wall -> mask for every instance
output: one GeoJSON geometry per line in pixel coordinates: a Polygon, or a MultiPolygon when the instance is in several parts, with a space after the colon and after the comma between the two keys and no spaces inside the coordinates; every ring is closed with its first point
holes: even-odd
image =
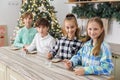
{"type": "Polygon", "coordinates": [[[19,16],[19,12],[21,4],[21,0],[0,0],[0,25],[7,25],[8,33],[8,44],[10,40],[10,36],[12,35],[14,27],[17,25],[17,20],[19,16]]]}
{"type": "MultiPolygon", "coordinates": [[[[50,4],[54,6],[56,11],[57,11],[56,15],[58,20],[61,25],[62,25],[64,19],[67,13],[71,13],[72,6],[71,8],[72,3],[71,5],[67,4],[64,4],[69,0],[56,0],[52,1],[52,0],[50,2],[50,4]]],[[[74,4],[73,3],[73,5],[74,5],[74,4]]]]}
{"type": "MultiPolygon", "coordinates": [[[[67,0],[61,0],[63,1],[59,0],[54,0],[54,2],[52,2],[52,5],[55,6],[55,10],[59,11],[57,12],[57,16],[60,23],[61,25],[63,21],[66,14],[71,12],[72,8],[73,5],[74,7],[74,4],[66,4],[64,3],[69,1],[67,0]]],[[[118,37],[120,34],[120,22],[118,22],[115,20],[114,20],[108,25],[110,25],[108,29],[108,32],[105,38],[105,41],[112,43],[120,44],[120,37],[118,37]]],[[[79,20],[78,18],[78,22],[81,22],[79,20]]]]}
{"type": "Polygon", "coordinates": [[[113,43],[120,44],[120,36],[119,38],[120,34],[120,22],[115,21],[117,20],[112,20],[110,24],[108,25],[110,25],[108,30],[108,34],[105,39],[107,42],[113,43]]]}
{"type": "MultiPolygon", "coordinates": [[[[17,23],[17,19],[19,18],[19,13],[21,4],[21,0],[1,0],[0,5],[0,12],[1,10],[0,15],[0,25],[7,25],[8,29],[8,43],[10,40],[10,35],[11,37],[13,33],[13,29],[16,27],[17,23]]],[[[57,11],[56,15],[60,24],[62,25],[64,19],[66,14],[71,12],[72,6],[76,5],[74,4],[65,4],[65,2],[69,1],[67,0],[56,0],[52,1],[52,0],[50,2],[50,4],[54,6],[56,11],[57,11]]],[[[113,20],[109,27],[108,34],[105,39],[107,42],[115,43],[120,44],[120,37],[118,37],[120,33],[120,26],[119,22],[118,22],[114,20],[113,20]]],[[[79,19],[78,20],[79,22],[79,19]]]]}

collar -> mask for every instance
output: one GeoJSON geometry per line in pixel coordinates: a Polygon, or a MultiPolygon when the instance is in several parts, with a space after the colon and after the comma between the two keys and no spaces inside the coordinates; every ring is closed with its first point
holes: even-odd
{"type": "Polygon", "coordinates": [[[28,29],[25,25],[24,29],[29,30],[30,30],[34,27],[31,27],[28,29]]]}
{"type": "Polygon", "coordinates": [[[91,38],[90,40],[86,42],[87,47],[88,46],[92,46],[93,48],[92,42],[93,44],[93,40],[91,38]]]}
{"type": "Polygon", "coordinates": [[[69,38],[66,36],[62,38],[70,41],[74,40],[77,40],[77,37],[75,37],[71,40],[67,39],[69,38]]]}
{"type": "Polygon", "coordinates": [[[42,37],[40,33],[41,40],[42,39],[46,39],[50,36],[49,32],[46,36],[42,37]]]}

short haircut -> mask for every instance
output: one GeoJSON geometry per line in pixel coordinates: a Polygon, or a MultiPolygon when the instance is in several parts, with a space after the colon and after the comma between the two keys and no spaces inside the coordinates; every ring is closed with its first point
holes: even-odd
{"type": "Polygon", "coordinates": [[[21,15],[22,20],[27,17],[30,16],[31,19],[33,19],[33,15],[32,12],[28,11],[28,12],[23,13],[22,17],[21,15]]]}
{"type": "Polygon", "coordinates": [[[35,27],[39,27],[41,25],[46,27],[50,27],[50,24],[47,19],[43,18],[38,19],[35,23],[35,27]]]}

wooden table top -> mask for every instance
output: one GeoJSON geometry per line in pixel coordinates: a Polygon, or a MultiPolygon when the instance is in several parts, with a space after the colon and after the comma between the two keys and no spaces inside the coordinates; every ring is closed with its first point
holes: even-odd
{"type": "Polygon", "coordinates": [[[22,50],[18,50],[14,51],[9,48],[11,47],[1,47],[0,50],[0,63],[4,64],[6,67],[16,72],[20,75],[23,76],[24,79],[28,80],[32,79],[30,80],[107,80],[111,77],[107,76],[100,75],[98,76],[94,75],[78,76],[74,74],[74,72],[67,70],[66,70],[64,65],[63,62],[55,63],[51,63],[51,62],[47,60],[45,56],[40,54],[41,53],[33,54],[25,54],[22,50]]]}

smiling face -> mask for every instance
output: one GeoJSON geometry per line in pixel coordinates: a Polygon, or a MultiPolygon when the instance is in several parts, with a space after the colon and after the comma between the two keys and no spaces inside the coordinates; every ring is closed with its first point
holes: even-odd
{"type": "Polygon", "coordinates": [[[24,25],[28,28],[30,28],[32,24],[33,19],[29,16],[31,15],[29,15],[23,19],[24,25]]]}
{"type": "Polygon", "coordinates": [[[96,41],[103,31],[103,27],[102,29],[101,26],[96,22],[89,22],[88,24],[87,31],[88,35],[92,38],[90,39],[93,39],[93,41],[96,41]]]}
{"type": "Polygon", "coordinates": [[[36,28],[38,32],[39,32],[42,37],[44,37],[48,35],[49,28],[50,24],[47,19],[43,18],[39,18],[41,19],[38,19],[35,23],[36,28]]]}
{"type": "Polygon", "coordinates": [[[72,20],[65,20],[64,27],[65,25],[65,30],[67,34],[67,36],[69,39],[73,39],[75,37],[75,33],[77,28],[75,22],[72,20]]]}
{"type": "Polygon", "coordinates": [[[40,27],[36,27],[37,31],[39,32],[42,37],[44,37],[48,35],[48,30],[49,28],[45,26],[41,25],[38,26],[40,27]]]}

